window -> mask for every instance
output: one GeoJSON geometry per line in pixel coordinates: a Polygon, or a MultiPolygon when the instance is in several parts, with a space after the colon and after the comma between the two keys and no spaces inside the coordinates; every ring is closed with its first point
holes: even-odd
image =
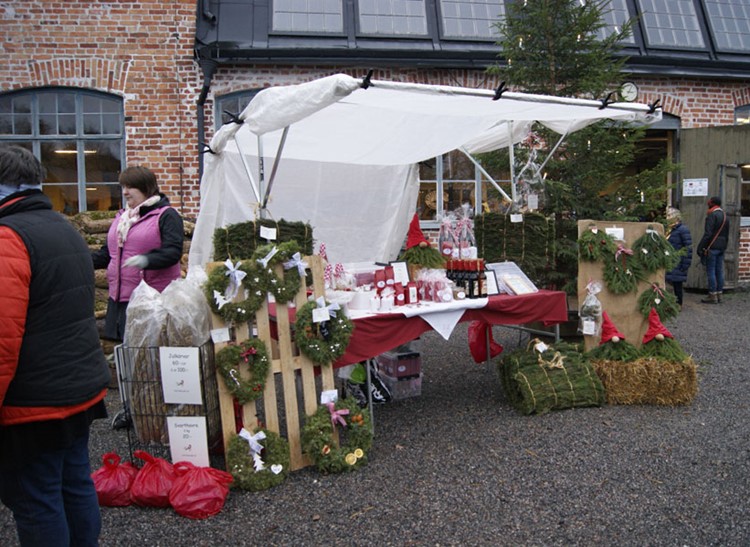
{"type": "Polygon", "coordinates": [[[495,24],[501,23],[505,16],[503,0],[440,0],[440,9],[442,17],[442,33],[444,37],[453,38],[467,38],[496,40],[500,37],[495,24]]]}
{"type": "Polygon", "coordinates": [[[272,31],[277,32],[289,31],[294,32],[308,32],[339,33],[343,32],[343,9],[341,0],[274,0],[272,4],[273,8],[272,15],[272,31]]]}
{"type": "MultiPolygon", "coordinates": [[[[599,38],[603,39],[614,33],[620,32],[622,28],[630,19],[629,12],[625,0],[611,0],[609,4],[603,9],[603,19],[606,25],[599,30],[599,38]]],[[[625,44],[635,44],[635,39],[632,33],[629,37],[621,42],[625,44]]]]}
{"type": "Polygon", "coordinates": [[[672,47],[698,49],[705,49],[705,43],[699,26],[697,14],[692,0],[639,0],[642,17],[641,23],[645,31],[647,42],[652,46],[672,47]]]}
{"type": "Polygon", "coordinates": [[[707,17],[717,50],[732,52],[750,52],[750,4],[745,0],[704,0],[706,8],[707,17]]]}
{"type": "Polygon", "coordinates": [[[18,144],[32,151],[47,170],[42,190],[51,199],[54,209],[70,215],[89,210],[116,210],[122,207],[122,193],[117,179],[124,163],[124,125],[122,98],[100,92],[63,88],[44,88],[0,94],[0,142],[18,144]]]}
{"type": "MultiPolygon", "coordinates": [[[[417,203],[417,212],[424,228],[437,228],[439,220],[446,214],[459,209],[464,203],[469,203],[475,214],[479,214],[483,211],[494,211],[501,210],[502,198],[497,190],[488,182],[483,183],[481,171],[462,153],[456,150],[420,164],[420,188],[417,203]]],[[[504,183],[505,189],[509,191],[509,172],[496,167],[484,166],[497,183],[504,183]]]]}
{"type": "Polygon", "coordinates": [[[219,129],[223,125],[232,121],[232,116],[238,116],[247,106],[250,102],[261,89],[254,89],[237,92],[217,97],[216,102],[215,129],[219,129]]]}
{"type": "Polygon", "coordinates": [[[398,35],[427,36],[427,26],[425,6],[424,0],[359,0],[359,30],[361,34],[394,36],[398,35]]]}
{"type": "Polygon", "coordinates": [[[741,227],[750,226],[750,164],[740,165],[742,178],[740,202],[741,227]]]}
{"type": "Polygon", "coordinates": [[[750,124],[750,105],[744,105],[735,108],[734,117],[735,125],[739,125],[750,124]]]}

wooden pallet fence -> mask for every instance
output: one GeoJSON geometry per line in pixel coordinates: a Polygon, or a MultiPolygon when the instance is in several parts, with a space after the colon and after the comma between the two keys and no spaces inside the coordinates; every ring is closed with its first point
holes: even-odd
{"type": "MultiPolygon", "coordinates": [[[[259,425],[259,417],[263,416],[263,427],[286,437],[290,447],[291,471],[311,465],[310,460],[302,453],[300,436],[301,432],[300,408],[306,416],[315,413],[318,407],[321,390],[335,389],[333,366],[318,367],[319,383],[316,379],[316,368],[312,361],[300,353],[294,342],[287,304],[276,304],[275,318],[277,335],[276,339],[272,338],[271,319],[267,300],[256,313],[254,326],[256,335],[267,347],[272,362],[262,398],[241,406],[241,424],[250,431],[259,425]]],[[[222,428],[225,452],[228,448],[228,443],[237,432],[234,398],[227,388],[223,378],[218,377],[222,428]]],[[[313,255],[304,258],[312,275],[313,287],[313,296],[317,298],[324,295],[323,264],[321,257],[313,255]]],[[[240,325],[227,325],[220,316],[213,314],[212,329],[228,327],[233,334],[233,342],[240,343],[254,335],[247,323],[240,325]]],[[[308,300],[306,286],[304,282],[293,301],[299,310],[308,300]]],[[[228,343],[217,343],[214,348],[217,352],[228,343]]],[[[207,266],[208,271],[222,263],[212,263],[207,266]]],[[[240,373],[249,377],[249,372],[243,368],[240,373]]],[[[282,266],[278,265],[277,274],[282,275],[282,266]]]]}

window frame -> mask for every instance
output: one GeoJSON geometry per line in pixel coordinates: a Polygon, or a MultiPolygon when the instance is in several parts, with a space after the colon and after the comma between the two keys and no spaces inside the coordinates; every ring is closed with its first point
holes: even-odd
{"type": "MultiPolygon", "coordinates": [[[[0,142],[7,144],[15,143],[24,145],[31,144],[31,150],[42,163],[45,168],[42,153],[42,147],[44,143],[58,142],[75,144],[77,180],[66,183],[55,183],[43,182],[42,188],[74,183],[77,187],[78,209],[73,214],[88,211],[88,206],[86,193],[91,184],[110,186],[119,185],[117,181],[88,181],[86,169],[86,143],[106,141],[115,143],[120,166],[120,171],[125,168],[126,162],[124,99],[119,95],[90,89],[60,86],[46,86],[42,87],[18,89],[0,93],[0,99],[30,96],[30,105],[31,131],[27,134],[18,134],[12,133],[0,134],[0,142]],[[39,99],[46,94],[57,94],[57,102],[61,97],[72,95],[74,103],[75,133],[58,133],[43,134],[40,130],[40,120],[42,116],[59,116],[61,111],[42,113],[39,99]],[[84,100],[87,96],[117,102],[117,112],[106,113],[100,112],[100,116],[106,114],[113,114],[117,117],[118,133],[86,133],[85,117],[91,114],[84,110],[84,100]]],[[[119,208],[124,204],[121,190],[119,208]]]]}

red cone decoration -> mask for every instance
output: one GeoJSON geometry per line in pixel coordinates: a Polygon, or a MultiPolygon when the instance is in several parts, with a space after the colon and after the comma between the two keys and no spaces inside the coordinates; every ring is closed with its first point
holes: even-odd
{"type": "Polygon", "coordinates": [[[419,225],[419,219],[417,214],[415,213],[409,227],[406,248],[409,249],[416,246],[428,246],[429,244],[422,231],[419,225]]]}
{"type": "Polygon", "coordinates": [[[603,321],[602,325],[601,334],[600,345],[610,341],[615,342],[615,343],[625,339],[624,335],[619,331],[611,321],[608,316],[606,312],[602,312],[602,317],[603,321]],[[618,340],[613,340],[616,336],[618,340]]]}
{"type": "Polygon", "coordinates": [[[649,327],[643,338],[643,345],[649,342],[653,339],[662,340],[667,337],[669,338],[673,338],[673,336],[669,330],[662,324],[659,316],[655,308],[652,307],[649,313],[649,327]]]}

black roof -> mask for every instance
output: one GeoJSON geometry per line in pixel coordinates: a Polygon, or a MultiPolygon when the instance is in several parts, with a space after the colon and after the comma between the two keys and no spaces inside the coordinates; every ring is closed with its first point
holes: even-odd
{"type": "MultiPolygon", "coordinates": [[[[459,68],[483,69],[500,61],[491,23],[504,15],[504,3],[512,0],[303,0],[198,0],[195,44],[196,58],[219,64],[331,65],[364,67],[459,68]]],[[[636,19],[633,35],[624,45],[623,54],[629,57],[627,69],[634,74],[649,74],[750,79],[750,0],[610,0],[606,21],[611,28],[631,18],[636,19]]]]}

